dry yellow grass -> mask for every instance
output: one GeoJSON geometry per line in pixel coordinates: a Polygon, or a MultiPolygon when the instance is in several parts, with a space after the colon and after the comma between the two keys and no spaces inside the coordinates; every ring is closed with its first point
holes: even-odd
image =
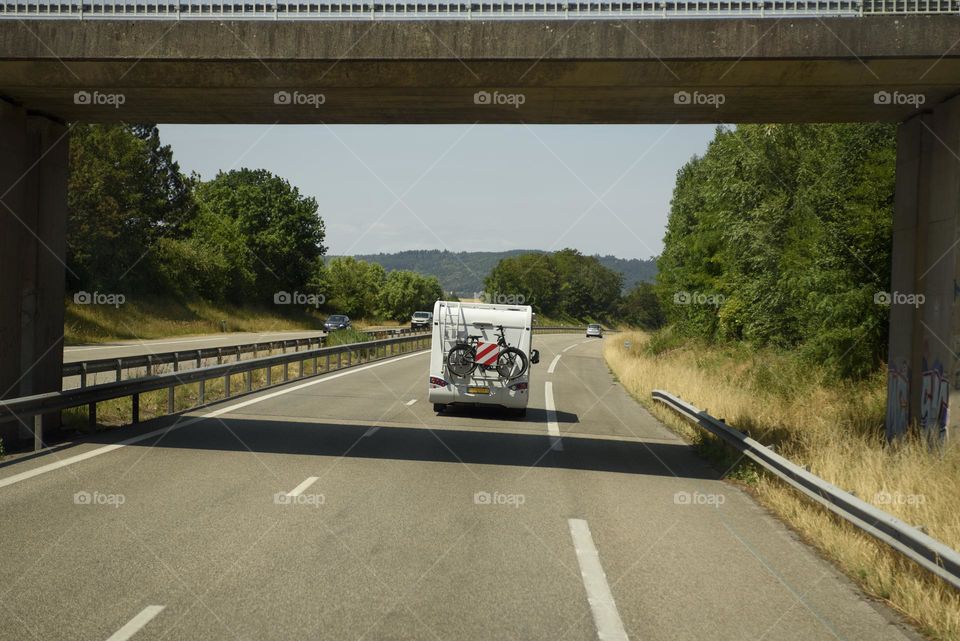
{"type": "MultiPolygon", "coordinates": [[[[957,550],[960,544],[960,447],[954,445],[937,452],[915,439],[887,447],[882,435],[885,410],[886,384],[882,372],[866,382],[837,384],[815,368],[805,367],[796,357],[781,352],[752,350],[743,346],[717,347],[680,343],[657,354],[648,348],[651,336],[637,332],[608,338],[603,349],[607,362],[626,389],[686,438],[699,443],[707,437],[663,407],[649,401],[652,389],[662,389],[677,395],[749,434],[762,443],[776,443],[778,452],[800,465],[809,465],[813,473],[912,524],[924,526],[930,535],[957,550]]],[[[772,477],[761,476],[750,485],[755,497],[835,562],[869,594],[882,599],[914,621],[923,632],[936,639],[960,641],[960,595],[949,586],[806,499],[772,477]]]]}

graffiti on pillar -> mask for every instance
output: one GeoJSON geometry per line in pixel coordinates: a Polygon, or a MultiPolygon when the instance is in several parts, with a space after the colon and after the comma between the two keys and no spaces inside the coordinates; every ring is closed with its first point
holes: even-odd
{"type": "Polygon", "coordinates": [[[906,432],[909,421],[909,368],[905,362],[899,365],[891,364],[888,369],[887,409],[886,422],[887,437],[892,438],[906,432]]]}
{"type": "Polygon", "coordinates": [[[948,404],[950,387],[948,375],[944,371],[943,364],[936,358],[930,367],[924,357],[921,388],[920,427],[923,434],[930,438],[937,437],[941,439],[945,438],[948,418],[948,404]]]}

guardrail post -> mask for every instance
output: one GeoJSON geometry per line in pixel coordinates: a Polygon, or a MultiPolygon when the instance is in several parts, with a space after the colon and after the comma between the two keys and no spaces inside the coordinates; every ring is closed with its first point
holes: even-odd
{"type": "Polygon", "coordinates": [[[222,348],[217,347],[217,363],[218,365],[222,364],[222,348]]]}
{"type": "Polygon", "coordinates": [[[266,386],[268,387],[272,385],[272,365],[268,365],[266,368],[266,386]]]}
{"type": "Polygon", "coordinates": [[[254,343],[253,346],[253,359],[257,358],[258,354],[258,349],[259,343],[254,343]]]}
{"type": "Polygon", "coordinates": [[[199,404],[201,405],[205,404],[205,398],[206,394],[205,385],[205,379],[201,379],[199,382],[199,404]]]}
{"type": "Polygon", "coordinates": [[[81,375],[80,388],[86,388],[87,384],[87,363],[83,362],[81,365],[81,375]]]}
{"type": "Polygon", "coordinates": [[[148,353],[147,358],[147,363],[146,372],[147,376],[151,376],[152,374],[152,355],[148,353]]]}
{"type": "Polygon", "coordinates": [[[299,377],[302,378],[305,376],[304,370],[305,368],[306,360],[300,360],[300,366],[299,377]]]}
{"type": "Polygon", "coordinates": [[[200,349],[198,349],[197,352],[197,357],[196,359],[197,363],[197,367],[198,369],[202,367],[202,353],[200,349]]]}
{"type": "Polygon", "coordinates": [[[91,430],[95,429],[97,422],[97,411],[96,402],[88,404],[88,424],[91,430]]]}
{"type": "Polygon", "coordinates": [[[313,375],[317,375],[319,373],[318,370],[318,363],[319,359],[317,355],[314,355],[313,360],[313,375]]]}
{"type": "Polygon", "coordinates": [[[174,351],[173,356],[173,371],[178,373],[179,369],[179,353],[174,351]]]}
{"type": "Polygon", "coordinates": [[[168,396],[167,400],[168,408],[168,414],[173,414],[175,411],[175,385],[171,385],[168,389],[168,396]]]}
{"type": "Polygon", "coordinates": [[[337,370],[341,369],[342,367],[342,352],[338,352],[337,355],[337,370]]]}
{"type": "Polygon", "coordinates": [[[229,398],[231,394],[230,393],[230,386],[231,382],[230,379],[231,377],[229,373],[224,375],[224,384],[225,398],[229,398]]]}
{"type": "Polygon", "coordinates": [[[122,363],[121,359],[117,359],[116,362],[116,381],[118,382],[121,380],[122,376],[122,363]]]}
{"type": "Polygon", "coordinates": [[[352,365],[352,350],[348,350],[347,353],[347,367],[351,367],[352,365]]]}
{"type": "MultiPolygon", "coordinates": [[[[289,380],[288,375],[289,377],[288,368],[288,362],[285,361],[283,364],[283,382],[287,382],[289,380]]],[[[285,354],[285,349],[284,352],[285,354]]]]}
{"type": "Polygon", "coordinates": [[[42,438],[42,414],[38,414],[33,417],[34,451],[41,451],[43,443],[42,438]]]}
{"type": "Polygon", "coordinates": [[[252,371],[248,370],[245,374],[245,392],[252,392],[252,371]]]}
{"type": "Polygon", "coordinates": [[[135,392],[132,396],[132,419],[131,424],[136,424],[140,422],[140,411],[139,394],[135,392]]]}

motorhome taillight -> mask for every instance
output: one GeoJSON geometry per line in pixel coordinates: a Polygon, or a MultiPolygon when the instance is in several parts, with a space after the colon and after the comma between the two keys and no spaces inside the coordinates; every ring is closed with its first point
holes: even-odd
{"type": "Polygon", "coordinates": [[[447,387],[447,382],[443,379],[438,377],[430,376],[429,379],[430,386],[433,388],[440,387],[447,387]]]}
{"type": "Polygon", "coordinates": [[[528,390],[528,382],[520,382],[510,386],[510,389],[516,391],[524,391],[528,390]]]}

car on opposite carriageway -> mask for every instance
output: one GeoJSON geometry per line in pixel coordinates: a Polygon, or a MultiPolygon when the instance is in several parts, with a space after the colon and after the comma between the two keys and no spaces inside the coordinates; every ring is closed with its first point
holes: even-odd
{"type": "Polygon", "coordinates": [[[324,329],[329,332],[341,329],[348,329],[352,326],[349,317],[345,315],[330,315],[324,324],[324,329]]]}

